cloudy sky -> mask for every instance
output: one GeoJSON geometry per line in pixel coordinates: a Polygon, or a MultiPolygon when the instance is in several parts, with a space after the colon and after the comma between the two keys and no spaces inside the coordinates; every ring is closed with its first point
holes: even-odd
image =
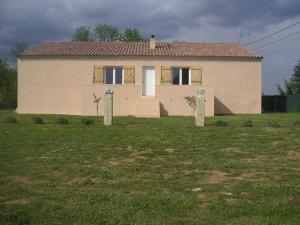
{"type": "MultiPolygon", "coordinates": [[[[108,24],[116,26],[122,29],[126,27],[136,27],[146,36],[153,32],[159,40],[176,40],[198,42],[238,42],[240,31],[247,35],[250,31],[250,36],[246,35],[240,40],[242,44],[250,42],[300,21],[300,0],[162,0],[122,0],[118,1],[112,0],[0,0],[0,58],[10,59],[10,49],[18,43],[26,42],[31,45],[43,41],[61,41],[70,39],[74,30],[78,26],[85,25],[92,28],[97,24],[108,24]]],[[[276,94],[276,83],[282,84],[283,80],[289,78],[293,67],[300,58],[300,23],[272,37],[248,46],[264,57],[263,64],[263,92],[267,94],[276,94]],[[292,37],[284,38],[290,35],[292,37]]]]}

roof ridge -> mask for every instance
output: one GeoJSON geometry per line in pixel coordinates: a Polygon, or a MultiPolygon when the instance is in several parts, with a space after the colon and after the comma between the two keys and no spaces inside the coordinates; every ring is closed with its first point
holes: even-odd
{"type": "MultiPolygon", "coordinates": [[[[112,41],[97,41],[93,40],[87,41],[78,41],[74,40],[68,41],[50,41],[46,40],[48,41],[43,41],[39,42],[39,44],[44,43],[56,43],[60,44],[61,43],[99,43],[103,44],[108,43],[116,43],[125,44],[142,43],[148,43],[148,41],[140,41],[130,42],[112,41]]],[[[169,43],[174,44],[172,43],[179,44],[177,43],[188,44],[211,44],[228,45],[240,45],[241,47],[241,44],[232,42],[196,42],[178,41],[156,41],[156,43],[169,43]]]]}

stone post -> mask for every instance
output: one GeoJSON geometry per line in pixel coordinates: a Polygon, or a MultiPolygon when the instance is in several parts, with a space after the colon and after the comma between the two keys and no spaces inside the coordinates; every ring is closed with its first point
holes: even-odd
{"type": "Polygon", "coordinates": [[[196,105],[195,112],[195,125],[198,127],[204,127],[205,111],[205,90],[201,89],[199,89],[198,88],[197,93],[195,100],[196,105]]]}
{"type": "Polygon", "coordinates": [[[108,126],[112,125],[113,113],[113,92],[109,89],[107,90],[106,91],[104,97],[104,125],[108,126]]]}

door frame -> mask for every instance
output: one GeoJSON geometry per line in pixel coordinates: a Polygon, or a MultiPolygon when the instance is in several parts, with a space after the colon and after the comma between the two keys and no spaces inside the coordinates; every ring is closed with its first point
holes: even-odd
{"type": "Polygon", "coordinates": [[[156,95],[156,73],[155,66],[143,66],[142,69],[142,82],[141,95],[144,97],[155,97],[156,95]],[[144,84],[145,80],[144,82],[145,72],[148,69],[150,69],[154,71],[154,85],[153,83],[154,91],[154,95],[145,95],[143,94],[144,84]]]}

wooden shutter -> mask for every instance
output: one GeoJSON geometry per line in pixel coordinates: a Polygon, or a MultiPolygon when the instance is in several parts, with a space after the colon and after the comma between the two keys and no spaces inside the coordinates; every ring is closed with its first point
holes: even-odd
{"type": "Polygon", "coordinates": [[[171,68],[167,67],[162,67],[161,70],[161,84],[171,84],[171,68]]]}
{"type": "Polygon", "coordinates": [[[124,84],[135,84],[135,67],[133,66],[131,67],[125,67],[124,70],[124,84]]]}
{"type": "Polygon", "coordinates": [[[191,71],[191,84],[196,85],[201,85],[202,83],[202,69],[200,68],[192,68],[191,71]]]}
{"type": "Polygon", "coordinates": [[[104,69],[103,67],[95,66],[94,67],[94,72],[93,83],[98,83],[103,84],[104,82],[104,69]]]}

